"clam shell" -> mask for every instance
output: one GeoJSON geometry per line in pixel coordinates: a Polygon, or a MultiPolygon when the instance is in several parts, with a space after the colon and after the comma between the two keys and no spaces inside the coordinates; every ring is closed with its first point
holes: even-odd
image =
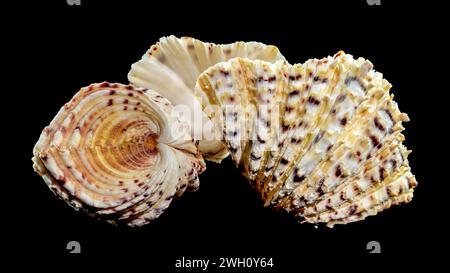
{"type": "Polygon", "coordinates": [[[219,162],[229,154],[221,140],[221,133],[217,131],[217,120],[210,116],[212,120],[208,119],[203,112],[214,111],[214,109],[209,109],[208,105],[203,105],[203,111],[200,105],[194,97],[194,88],[199,74],[214,64],[225,61],[235,57],[243,57],[251,59],[258,59],[270,62],[285,60],[276,47],[256,42],[238,42],[222,45],[204,42],[188,37],[178,38],[174,36],[162,37],[159,42],[151,47],[146,53],[141,60],[133,64],[128,76],[129,81],[136,86],[149,88],[158,92],[165,97],[184,112],[184,118],[191,123],[191,131],[195,139],[200,140],[199,148],[205,159],[219,162]]]}
{"type": "Polygon", "coordinates": [[[273,63],[243,58],[236,58],[214,65],[199,76],[195,89],[196,96],[203,105],[217,105],[220,109],[220,124],[225,142],[235,163],[259,193],[267,206],[288,211],[303,221],[311,223],[326,223],[330,225],[357,221],[391,206],[411,200],[416,181],[409,168],[407,157],[409,153],[403,145],[402,122],[409,120],[406,114],[400,112],[389,90],[392,86],[384,79],[382,74],[373,70],[372,63],[362,58],[355,59],[342,51],[331,57],[309,60],[303,64],[291,65],[282,60],[273,63]]]}
{"type": "Polygon", "coordinates": [[[155,91],[131,86],[104,82],[83,88],[67,103],[62,107],[49,126],[45,127],[33,151],[34,168],[43,178],[51,190],[75,209],[84,211],[91,216],[113,223],[122,223],[132,226],[140,226],[159,216],[169,205],[174,197],[180,196],[186,189],[195,190],[198,186],[198,176],[205,168],[205,164],[196,144],[189,133],[189,124],[182,122],[170,102],[155,91]]]}

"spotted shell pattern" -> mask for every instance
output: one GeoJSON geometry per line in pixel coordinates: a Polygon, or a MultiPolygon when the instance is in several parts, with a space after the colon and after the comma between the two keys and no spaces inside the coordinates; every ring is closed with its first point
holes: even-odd
{"type": "Polygon", "coordinates": [[[89,215],[113,223],[123,223],[130,226],[141,226],[158,217],[169,205],[174,197],[178,197],[186,190],[197,190],[199,183],[198,175],[204,171],[205,164],[201,155],[187,128],[174,113],[170,102],[154,91],[121,84],[112,84],[105,82],[83,88],[67,103],[62,107],[49,126],[45,127],[33,151],[34,168],[42,177],[51,190],[75,209],[84,211],[89,215]]]}
{"type": "Polygon", "coordinates": [[[33,166],[54,194],[74,208],[109,223],[141,226],[158,217],[172,202],[186,191],[195,191],[199,185],[199,176],[206,168],[204,159],[219,162],[230,154],[233,160],[261,197],[265,205],[289,212],[302,222],[326,224],[330,226],[362,220],[394,205],[411,201],[417,183],[411,171],[407,157],[410,153],[403,144],[402,122],[408,121],[408,116],[400,111],[389,90],[391,86],[369,61],[341,52],[322,59],[311,59],[302,64],[289,65],[276,47],[256,42],[239,42],[223,45],[202,42],[193,38],[169,36],[162,38],[146,52],[142,59],[133,65],[128,75],[130,85],[105,82],[82,88],[57,114],[53,120],[43,131],[33,150],[33,166]],[[184,106],[194,115],[187,118],[178,106],[184,106]],[[214,138],[205,138],[205,131],[214,138]]]}
{"type": "Polygon", "coordinates": [[[279,60],[284,60],[277,47],[257,42],[237,42],[229,44],[220,44],[206,43],[196,39],[188,37],[178,38],[174,36],[162,38],[145,53],[141,60],[133,64],[128,76],[129,81],[136,86],[149,88],[158,92],[169,100],[175,105],[182,105],[187,107],[192,118],[188,120],[192,126],[191,130],[195,139],[200,140],[199,148],[205,159],[217,162],[228,156],[228,152],[223,144],[220,133],[214,131],[215,123],[210,121],[203,113],[194,96],[194,89],[198,75],[214,64],[228,60],[235,57],[244,57],[250,59],[257,59],[272,62],[279,60]],[[205,133],[208,123],[211,127],[209,134],[205,133]]]}
{"type": "Polygon", "coordinates": [[[411,201],[417,181],[411,173],[407,158],[409,153],[403,145],[402,122],[408,121],[407,115],[400,112],[389,91],[391,86],[373,67],[372,63],[362,58],[355,59],[341,51],[335,55],[320,59],[312,59],[302,64],[291,65],[281,60],[274,63],[242,58],[236,58],[212,66],[199,76],[194,92],[203,105],[215,104],[220,106],[221,124],[224,139],[234,161],[259,193],[267,206],[288,211],[302,221],[313,223],[325,223],[329,226],[361,220],[393,205],[411,201]]]}

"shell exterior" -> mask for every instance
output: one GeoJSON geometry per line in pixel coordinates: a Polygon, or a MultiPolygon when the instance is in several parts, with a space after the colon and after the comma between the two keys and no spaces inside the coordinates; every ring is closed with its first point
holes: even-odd
{"type": "Polygon", "coordinates": [[[200,140],[199,148],[205,159],[219,162],[228,155],[228,151],[223,144],[220,131],[217,131],[217,120],[209,114],[210,120],[203,112],[215,111],[208,109],[208,105],[203,105],[203,110],[194,96],[194,89],[198,76],[205,70],[211,66],[235,57],[242,57],[250,59],[258,59],[270,62],[284,59],[277,48],[257,42],[237,42],[230,44],[221,45],[210,43],[205,43],[199,40],[187,37],[180,38],[170,36],[161,38],[159,42],[151,47],[146,53],[141,60],[133,64],[128,76],[129,81],[136,86],[148,88],[156,91],[171,101],[184,115],[185,120],[189,121],[191,125],[191,131],[195,139],[200,140]]]}
{"type": "Polygon", "coordinates": [[[195,190],[199,185],[198,176],[205,168],[205,164],[196,144],[190,134],[188,124],[183,123],[173,109],[173,105],[155,91],[131,86],[104,82],[83,88],[69,102],[64,105],[50,124],[43,131],[33,151],[34,168],[43,178],[53,192],[77,210],[81,209],[90,215],[112,223],[124,223],[131,226],[140,226],[159,216],[169,205],[174,197],[180,196],[186,189],[195,190]]]}
{"type": "Polygon", "coordinates": [[[392,205],[410,201],[417,182],[411,173],[407,158],[409,153],[403,145],[402,122],[408,120],[407,115],[400,112],[388,90],[392,87],[378,72],[374,71],[371,63],[363,58],[356,59],[342,51],[331,57],[309,60],[303,64],[290,65],[284,61],[270,62],[237,58],[213,66],[200,75],[194,92],[203,105],[213,104],[220,107],[221,123],[224,139],[233,159],[263,199],[266,205],[288,211],[303,221],[314,223],[327,223],[330,227],[335,224],[353,222],[374,214],[392,205]]]}

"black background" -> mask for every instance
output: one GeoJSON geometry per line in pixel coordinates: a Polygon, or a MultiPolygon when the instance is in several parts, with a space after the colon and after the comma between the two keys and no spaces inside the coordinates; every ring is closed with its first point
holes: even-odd
{"type": "Polygon", "coordinates": [[[382,0],[382,6],[370,6],[364,1],[319,1],[307,4],[300,1],[274,2],[215,1],[195,2],[95,1],[81,0],[81,6],[69,6],[63,1],[20,3],[10,21],[4,25],[11,37],[10,42],[18,53],[12,56],[16,61],[11,67],[13,88],[8,93],[14,97],[7,105],[16,112],[19,99],[22,111],[12,119],[21,121],[11,126],[15,133],[10,138],[18,144],[8,154],[13,158],[7,166],[5,182],[14,188],[6,194],[10,199],[7,211],[14,214],[4,222],[12,231],[6,236],[21,255],[67,255],[66,244],[73,239],[81,243],[82,256],[98,258],[104,255],[139,256],[148,269],[160,268],[165,271],[175,271],[175,260],[183,256],[191,258],[246,257],[273,257],[275,266],[271,271],[302,268],[307,265],[325,266],[336,257],[342,260],[335,266],[342,269],[359,260],[367,260],[368,264],[377,264],[382,257],[394,260],[399,266],[405,258],[413,263],[428,262],[428,257],[436,257],[442,253],[439,248],[447,238],[443,232],[445,181],[442,175],[446,161],[441,159],[446,140],[442,123],[446,110],[438,106],[444,99],[446,76],[437,66],[444,61],[439,50],[443,46],[443,18],[440,14],[443,9],[428,1],[418,3],[382,0]],[[161,37],[170,35],[194,37],[207,42],[223,43],[254,40],[276,45],[290,63],[303,62],[310,58],[331,55],[341,49],[357,57],[366,57],[393,84],[392,90],[401,110],[409,115],[411,122],[405,124],[406,146],[411,149],[410,164],[419,183],[412,203],[398,207],[394,207],[364,221],[333,228],[299,224],[289,217],[264,208],[256,195],[227,158],[220,166],[209,162],[207,171],[201,175],[200,189],[194,193],[188,193],[178,200],[157,220],[142,228],[130,229],[99,222],[74,211],[52,195],[42,180],[32,169],[32,149],[42,130],[66,102],[82,87],[94,82],[105,81],[127,83],[126,76],[132,63],[140,59],[144,52],[161,37]],[[380,241],[382,249],[381,255],[368,254],[366,243],[373,240],[380,241]]]}

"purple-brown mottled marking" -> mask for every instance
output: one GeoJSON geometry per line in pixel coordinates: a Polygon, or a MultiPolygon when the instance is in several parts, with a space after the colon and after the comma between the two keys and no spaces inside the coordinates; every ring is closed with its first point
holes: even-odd
{"type": "Polygon", "coordinates": [[[285,108],[285,112],[289,113],[295,109],[291,106],[286,106],[285,108]]]}
{"type": "Polygon", "coordinates": [[[261,139],[259,135],[257,135],[257,138],[258,142],[259,142],[263,144],[266,142],[265,140],[261,139]]]}
{"type": "Polygon", "coordinates": [[[295,183],[299,183],[301,182],[306,178],[305,175],[298,176],[297,173],[294,177],[293,182],[295,183]]]}
{"type": "Polygon", "coordinates": [[[58,179],[56,180],[59,185],[63,186],[66,182],[64,178],[64,177],[60,179],[58,179]]]}
{"type": "Polygon", "coordinates": [[[257,156],[252,153],[250,155],[251,159],[256,161],[257,160],[258,160],[262,158],[259,156],[257,156]]]}
{"type": "Polygon", "coordinates": [[[336,102],[342,102],[344,99],[345,101],[346,95],[344,94],[339,95],[336,99],[336,102]]]}
{"type": "Polygon", "coordinates": [[[322,138],[324,134],[324,132],[322,131],[317,135],[316,136],[313,141],[313,144],[315,144],[319,142],[322,138]]]}
{"type": "Polygon", "coordinates": [[[320,103],[321,102],[312,96],[311,95],[308,99],[308,103],[314,105],[319,105],[320,103]]]}
{"type": "Polygon", "coordinates": [[[333,145],[331,144],[330,143],[327,147],[326,151],[329,152],[331,149],[333,145]]]}
{"type": "Polygon", "coordinates": [[[229,72],[224,70],[220,70],[220,72],[223,76],[228,77],[230,73],[229,72]]]}
{"type": "Polygon", "coordinates": [[[237,151],[237,147],[234,147],[230,145],[228,148],[232,153],[236,153],[237,151]]]}
{"type": "MultiPolygon", "coordinates": [[[[323,189],[322,188],[323,185],[325,181],[325,179],[323,176],[317,183],[317,191],[319,195],[323,195],[324,193],[323,189]]],[[[331,201],[330,199],[327,201],[331,201]]]]}
{"type": "Polygon", "coordinates": [[[384,168],[380,166],[379,168],[380,176],[380,181],[383,181],[385,178],[385,170],[384,168]]]}
{"type": "Polygon", "coordinates": [[[389,197],[393,197],[395,195],[391,189],[390,187],[386,187],[386,192],[389,197]]]}
{"type": "Polygon", "coordinates": [[[392,123],[396,123],[395,122],[393,118],[392,114],[389,110],[384,108],[385,109],[382,109],[389,117],[392,123]]]}
{"type": "Polygon", "coordinates": [[[289,93],[289,97],[295,96],[299,95],[299,90],[294,90],[289,93]]]}
{"type": "Polygon", "coordinates": [[[386,130],[385,128],[380,122],[377,116],[376,118],[375,116],[374,120],[374,124],[379,130],[384,132],[386,130]]]}
{"type": "Polygon", "coordinates": [[[345,193],[344,191],[341,191],[340,196],[341,201],[345,201],[346,200],[345,193]]]}
{"type": "Polygon", "coordinates": [[[333,58],[335,59],[342,55],[344,53],[341,51],[337,53],[336,53],[333,58]]]}
{"type": "Polygon", "coordinates": [[[354,205],[351,205],[349,209],[349,215],[351,215],[355,214],[356,210],[357,212],[357,207],[354,203],[354,205]]]}
{"type": "Polygon", "coordinates": [[[390,161],[392,165],[392,168],[395,170],[397,166],[397,161],[393,159],[390,160],[390,161]]]}
{"type": "Polygon", "coordinates": [[[369,137],[372,143],[373,147],[377,147],[380,143],[376,136],[372,135],[369,135],[369,137]]]}
{"type": "Polygon", "coordinates": [[[336,168],[335,172],[335,176],[338,177],[340,177],[342,174],[342,170],[339,164],[336,168]]]}

